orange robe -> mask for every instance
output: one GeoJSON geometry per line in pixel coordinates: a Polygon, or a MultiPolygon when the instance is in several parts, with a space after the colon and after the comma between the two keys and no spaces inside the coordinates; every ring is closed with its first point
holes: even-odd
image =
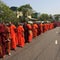
{"type": "Polygon", "coordinates": [[[28,42],[31,42],[33,37],[32,28],[33,27],[29,24],[27,24],[28,32],[28,42]]]}
{"type": "Polygon", "coordinates": [[[0,51],[2,56],[4,56],[6,53],[6,42],[5,35],[6,37],[5,32],[5,28],[6,28],[4,24],[0,24],[0,48],[1,50],[0,51]]]}
{"type": "Polygon", "coordinates": [[[16,46],[18,46],[18,39],[17,28],[16,29],[15,34],[16,46]]]}
{"type": "Polygon", "coordinates": [[[42,34],[43,32],[43,26],[44,26],[41,22],[40,26],[40,30],[42,34]]]}
{"type": "Polygon", "coordinates": [[[52,23],[52,30],[54,27],[54,23],[52,23]]]}
{"type": "Polygon", "coordinates": [[[37,25],[38,27],[37,31],[38,29],[38,37],[41,33],[40,26],[39,22],[37,25]]]}
{"type": "Polygon", "coordinates": [[[44,24],[44,32],[48,31],[47,30],[47,24],[44,24]]]}
{"type": "Polygon", "coordinates": [[[47,24],[47,30],[49,30],[49,28],[50,24],[48,22],[47,24]]]}
{"type": "Polygon", "coordinates": [[[16,47],[16,38],[15,29],[16,29],[15,25],[12,24],[10,27],[10,31],[11,39],[11,49],[14,49],[15,51],[16,47]]]}
{"type": "Polygon", "coordinates": [[[24,23],[23,27],[24,29],[24,33],[25,43],[28,42],[28,32],[27,23],[24,23]]]}
{"type": "Polygon", "coordinates": [[[37,31],[38,27],[37,24],[34,24],[32,25],[33,29],[32,27],[33,31],[33,37],[36,37],[38,33],[38,29],[37,31]]]}
{"type": "Polygon", "coordinates": [[[10,29],[7,25],[5,31],[5,33],[6,37],[5,35],[6,43],[6,53],[9,54],[10,53],[11,45],[11,38],[10,33],[10,29]]]}
{"type": "Polygon", "coordinates": [[[3,25],[1,23],[0,26],[0,57],[4,56],[3,55],[3,51],[2,47],[3,49],[2,44],[2,34],[3,30],[2,32],[3,28],[2,30],[3,25]]]}
{"type": "Polygon", "coordinates": [[[54,24],[52,23],[50,23],[50,30],[54,28],[54,24]]]}
{"type": "Polygon", "coordinates": [[[24,34],[24,30],[23,26],[20,26],[20,24],[17,28],[18,40],[18,46],[23,47],[24,47],[25,43],[24,34]]]}
{"type": "Polygon", "coordinates": [[[48,23],[46,23],[46,31],[48,31],[48,23]]]}
{"type": "Polygon", "coordinates": [[[49,25],[49,30],[51,30],[51,22],[49,25]]]}

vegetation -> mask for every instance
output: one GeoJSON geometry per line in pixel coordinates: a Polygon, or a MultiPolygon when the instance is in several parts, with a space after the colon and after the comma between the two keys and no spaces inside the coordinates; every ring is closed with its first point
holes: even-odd
{"type": "Polygon", "coordinates": [[[24,5],[23,5],[18,8],[18,11],[21,11],[23,14],[23,21],[22,19],[23,22],[28,20],[26,20],[27,16],[29,16],[32,14],[32,10],[33,10],[31,6],[28,4],[24,5]]]}
{"type": "Polygon", "coordinates": [[[9,8],[12,10],[13,11],[17,11],[18,7],[13,6],[9,8]]]}
{"type": "Polygon", "coordinates": [[[0,2],[0,23],[2,21],[7,22],[11,21],[15,23],[17,22],[17,18],[15,13],[11,10],[10,9],[8,6],[1,1],[0,2]]]}
{"type": "Polygon", "coordinates": [[[60,21],[60,14],[55,14],[54,17],[55,15],[55,20],[58,21],[60,21]]]}
{"type": "MultiPolygon", "coordinates": [[[[37,17],[39,13],[35,12],[35,14],[33,8],[29,5],[31,4],[26,4],[19,7],[14,7],[14,6],[10,8],[8,7],[10,6],[8,6],[0,0],[0,23],[1,21],[8,22],[10,21],[16,24],[18,22],[23,22],[28,21],[27,15],[28,16],[32,16],[32,18],[35,18],[40,20],[41,21],[53,21],[53,19],[52,15],[45,14],[41,14],[39,15],[40,17],[39,18],[37,17]],[[15,12],[19,11],[23,13],[23,14],[24,15],[19,17],[21,18],[17,19],[17,13],[15,12]]],[[[53,15],[55,16],[55,20],[57,20],[58,22],[60,15],[53,15]]]]}
{"type": "Polygon", "coordinates": [[[46,21],[50,19],[49,18],[48,14],[41,14],[40,17],[41,22],[42,21],[46,21]]]}

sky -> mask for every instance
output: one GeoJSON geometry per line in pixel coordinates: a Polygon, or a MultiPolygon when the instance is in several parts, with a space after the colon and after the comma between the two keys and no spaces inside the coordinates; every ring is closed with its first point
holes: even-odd
{"type": "Polygon", "coordinates": [[[60,14],[60,0],[2,0],[5,4],[11,7],[12,6],[17,6],[18,7],[22,5],[29,4],[31,5],[34,10],[41,13],[42,14],[43,13],[52,14],[52,15],[56,14],[60,14]]]}

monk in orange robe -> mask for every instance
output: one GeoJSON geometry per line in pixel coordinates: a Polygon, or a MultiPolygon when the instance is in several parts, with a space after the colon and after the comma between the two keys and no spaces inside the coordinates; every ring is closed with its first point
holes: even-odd
{"type": "Polygon", "coordinates": [[[52,30],[54,27],[54,23],[52,23],[52,30]]]}
{"type": "Polygon", "coordinates": [[[0,55],[1,59],[3,56],[2,45],[2,24],[0,22],[0,55]]]}
{"type": "Polygon", "coordinates": [[[24,33],[25,43],[29,42],[28,41],[28,32],[27,23],[25,21],[23,25],[24,31],[24,33]]]}
{"type": "Polygon", "coordinates": [[[51,30],[51,22],[49,25],[49,30],[51,30]]]}
{"type": "Polygon", "coordinates": [[[9,55],[11,55],[10,51],[11,49],[11,38],[9,25],[7,22],[5,28],[5,33],[6,45],[6,53],[9,55]]]}
{"type": "Polygon", "coordinates": [[[10,27],[9,25],[10,30],[11,40],[11,49],[15,50],[16,48],[16,33],[15,35],[16,26],[14,25],[10,22],[9,21],[10,27]]]}
{"type": "Polygon", "coordinates": [[[0,56],[1,58],[3,54],[2,51],[2,47],[1,36],[1,32],[0,34],[0,56]]]}
{"type": "Polygon", "coordinates": [[[46,23],[46,31],[48,31],[48,23],[46,23]]]}
{"type": "Polygon", "coordinates": [[[44,23],[44,32],[48,31],[47,30],[47,25],[48,24],[44,23]]]}
{"type": "Polygon", "coordinates": [[[47,30],[49,30],[49,28],[50,24],[48,22],[47,24],[47,30]]]}
{"type": "Polygon", "coordinates": [[[40,23],[37,23],[38,29],[38,37],[41,33],[40,26],[40,23]]]}
{"type": "Polygon", "coordinates": [[[24,47],[25,43],[24,34],[24,30],[23,26],[19,23],[17,29],[18,41],[18,46],[23,47],[24,47]]]}
{"type": "Polygon", "coordinates": [[[15,34],[16,46],[18,46],[18,39],[17,28],[15,34]]]}
{"type": "Polygon", "coordinates": [[[17,28],[15,30],[15,36],[16,46],[18,46],[18,39],[17,28]]]}
{"type": "Polygon", "coordinates": [[[43,28],[44,26],[41,22],[40,25],[40,30],[42,34],[43,32],[43,28]]]}
{"type": "Polygon", "coordinates": [[[36,37],[38,33],[38,29],[37,31],[38,27],[36,23],[35,22],[32,26],[33,31],[32,29],[33,33],[33,37],[36,37]]]}
{"type": "Polygon", "coordinates": [[[33,27],[29,24],[27,24],[28,32],[28,42],[31,42],[33,37],[32,28],[33,27]]]}
{"type": "Polygon", "coordinates": [[[0,26],[1,30],[0,28],[0,44],[1,42],[0,47],[0,52],[2,57],[5,57],[6,51],[6,41],[5,36],[6,36],[5,32],[5,28],[6,28],[4,23],[1,23],[0,26]]]}
{"type": "Polygon", "coordinates": [[[53,23],[50,23],[50,30],[54,28],[54,27],[53,23]]]}

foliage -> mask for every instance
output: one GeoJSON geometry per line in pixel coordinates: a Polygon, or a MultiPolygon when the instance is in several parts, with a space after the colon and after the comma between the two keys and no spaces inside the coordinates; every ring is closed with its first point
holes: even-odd
{"type": "Polygon", "coordinates": [[[11,10],[10,9],[8,6],[1,1],[0,2],[0,21],[9,22],[9,21],[16,22],[17,18],[16,19],[16,14],[11,10]]]}
{"type": "MultiPolygon", "coordinates": [[[[10,21],[16,24],[18,22],[24,22],[28,20],[27,16],[32,16],[32,18],[36,18],[42,21],[53,21],[54,20],[52,16],[52,15],[44,14],[38,15],[41,16],[37,18],[38,14],[36,11],[36,13],[32,13],[34,12],[32,6],[31,8],[30,4],[26,4],[19,7],[20,8],[14,7],[14,6],[9,8],[9,6],[8,6],[0,0],[0,23],[1,21],[8,22],[10,21]],[[16,14],[17,10],[23,13],[23,14],[22,18],[21,15],[18,20],[17,18],[17,12],[16,14]]],[[[55,20],[57,20],[58,22],[60,15],[54,15],[55,16],[55,20]]]]}
{"type": "Polygon", "coordinates": [[[23,5],[17,9],[20,11],[24,11],[24,9],[31,9],[33,8],[29,5],[31,4],[25,4],[27,5],[23,5]]]}
{"type": "Polygon", "coordinates": [[[46,21],[49,20],[49,15],[47,14],[41,14],[39,19],[42,21],[46,21]]]}
{"type": "Polygon", "coordinates": [[[13,11],[17,11],[17,7],[13,6],[9,8],[13,11]]]}
{"type": "Polygon", "coordinates": [[[36,18],[37,20],[38,16],[38,13],[36,12],[37,13],[32,13],[32,18],[36,18]]]}
{"type": "Polygon", "coordinates": [[[60,21],[60,14],[55,14],[54,17],[55,15],[55,20],[58,21],[60,21]]]}
{"type": "Polygon", "coordinates": [[[28,4],[24,5],[23,5],[18,8],[18,11],[21,11],[23,14],[23,21],[26,21],[27,16],[31,15],[32,13],[32,7],[28,4]]]}

